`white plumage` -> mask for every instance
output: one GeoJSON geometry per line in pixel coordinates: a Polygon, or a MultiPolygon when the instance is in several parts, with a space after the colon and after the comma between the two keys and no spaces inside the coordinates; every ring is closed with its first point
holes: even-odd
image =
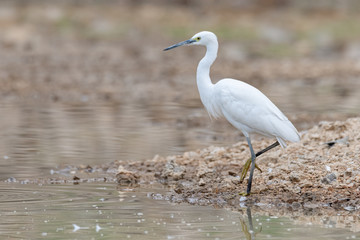
{"type": "Polygon", "coordinates": [[[194,35],[191,39],[181,42],[163,50],[169,50],[182,45],[201,45],[206,46],[207,50],[205,55],[199,63],[197,70],[197,84],[201,100],[210,116],[215,118],[224,117],[236,128],[240,130],[247,139],[251,153],[252,161],[251,169],[247,193],[250,193],[252,177],[255,166],[255,156],[250,139],[250,134],[255,132],[270,137],[275,137],[282,147],[286,147],[286,141],[296,142],[301,139],[296,129],[283,113],[260,91],[254,87],[244,82],[238,80],[227,78],[221,80],[215,84],[212,83],[209,75],[211,66],[217,57],[218,43],[216,35],[212,32],[204,31],[194,35]]]}
{"type": "Polygon", "coordinates": [[[286,147],[285,140],[294,142],[299,141],[299,135],[296,129],[293,125],[281,111],[261,92],[257,89],[246,83],[232,79],[223,79],[214,85],[212,98],[214,99],[214,104],[218,105],[216,108],[220,110],[222,114],[233,126],[242,131],[244,135],[248,137],[251,133],[255,132],[270,137],[275,137],[279,142],[282,147],[286,147]]]}

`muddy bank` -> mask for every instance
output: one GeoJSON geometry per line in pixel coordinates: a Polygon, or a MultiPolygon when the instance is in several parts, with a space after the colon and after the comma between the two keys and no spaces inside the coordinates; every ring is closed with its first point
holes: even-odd
{"type": "MultiPolygon", "coordinates": [[[[52,177],[43,182],[60,183],[68,182],[75,183],[94,181],[112,181],[117,182],[119,188],[124,188],[149,185],[159,183],[170,188],[166,195],[154,192],[148,196],[157,199],[164,199],[177,203],[186,203],[202,205],[212,205],[231,208],[241,211],[242,207],[249,206],[268,212],[284,213],[295,212],[303,214],[320,215],[327,211],[331,216],[340,212],[344,214],[353,214],[360,211],[360,176],[359,163],[360,147],[359,143],[360,137],[359,129],[360,125],[360,118],[352,118],[345,121],[327,122],[322,122],[307,131],[302,132],[301,143],[292,143],[285,149],[277,148],[259,157],[256,161],[263,172],[255,171],[252,191],[252,195],[245,197],[239,194],[246,191],[247,179],[241,184],[239,175],[243,165],[250,155],[246,142],[240,142],[226,148],[213,146],[191,152],[186,152],[182,155],[164,157],[158,155],[151,159],[137,162],[119,161],[99,166],[69,166],[58,171],[54,171],[52,177]]],[[[268,139],[253,140],[254,149],[262,149],[273,142],[268,139]]]]}
{"type": "MultiPolygon", "coordinates": [[[[134,173],[139,184],[156,180],[171,186],[172,192],[167,196],[152,195],[154,198],[165,197],[171,201],[205,205],[211,204],[236,206],[243,205],[269,206],[296,209],[309,209],[313,210],[326,209],[353,211],[360,209],[360,195],[359,146],[360,134],[358,130],[360,123],[360,118],[353,118],[343,122],[322,122],[308,131],[303,133],[301,143],[290,144],[286,150],[279,148],[258,158],[258,164],[263,170],[262,174],[257,170],[254,178],[253,195],[240,198],[238,194],[246,191],[246,182],[240,183],[239,174],[245,161],[249,156],[248,148],[245,142],[240,142],[228,148],[211,147],[197,151],[184,153],[184,155],[164,157],[157,156],[153,159],[140,163],[127,164],[119,161],[120,171],[118,175],[118,182],[125,183],[127,178],[131,183],[135,180],[123,174],[125,169],[134,173]],[[324,143],[337,139],[345,139],[330,146],[324,143]]],[[[262,149],[273,142],[266,139],[254,142],[255,149],[262,149]]]]}

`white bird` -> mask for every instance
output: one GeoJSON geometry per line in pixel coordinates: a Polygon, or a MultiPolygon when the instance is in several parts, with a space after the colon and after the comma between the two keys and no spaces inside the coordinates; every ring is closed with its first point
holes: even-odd
{"type": "MultiPolygon", "coordinates": [[[[200,45],[206,47],[206,53],[199,63],[197,69],[197,76],[196,74],[197,85],[201,100],[210,116],[215,118],[224,117],[236,128],[240,130],[246,138],[251,154],[251,167],[247,190],[247,194],[250,194],[253,175],[255,167],[255,157],[280,144],[283,148],[287,146],[285,141],[298,142],[300,138],[298,131],[283,113],[260,91],[254,87],[244,82],[229,78],[222,79],[215,84],[213,84],[210,78],[210,68],[217,56],[218,48],[218,42],[215,34],[208,31],[203,31],[196,34],[188,40],[178,43],[163,50],[166,51],[184,45],[200,45]],[[270,137],[276,138],[277,142],[265,149],[255,154],[251,143],[250,136],[253,133],[258,133],[270,137]]],[[[250,159],[247,163],[245,175],[249,167],[250,159]]]]}

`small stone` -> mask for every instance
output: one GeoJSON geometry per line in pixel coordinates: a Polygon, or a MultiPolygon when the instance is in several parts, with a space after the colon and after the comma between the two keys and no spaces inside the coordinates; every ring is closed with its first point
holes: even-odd
{"type": "Polygon", "coordinates": [[[311,133],[310,138],[315,139],[320,139],[320,135],[316,133],[313,134],[312,135],[311,133]]]}
{"type": "Polygon", "coordinates": [[[161,177],[164,178],[171,178],[174,180],[178,180],[183,178],[185,174],[185,167],[177,164],[174,159],[170,158],[166,164],[164,169],[161,174],[161,177]]]}
{"type": "Polygon", "coordinates": [[[325,184],[329,184],[335,180],[336,180],[336,176],[335,173],[331,173],[329,174],[322,179],[321,182],[325,184]]]}
{"type": "Polygon", "coordinates": [[[235,176],[233,177],[237,176],[237,172],[236,172],[233,170],[229,170],[228,173],[230,176],[235,176]]]}
{"type": "Polygon", "coordinates": [[[12,177],[11,177],[7,179],[6,182],[17,182],[16,178],[12,177]]]}
{"type": "Polygon", "coordinates": [[[126,185],[137,184],[139,177],[137,174],[131,171],[126,170],[123,166],[119,166],[118,171],[118,172],[116,175],[117,183],[119,184],[126,185]]]}
{"type": "Polygon", "coordinates": [[[345,206],[344,209],[348,211],[354,211],[355,209],[355,207],[351,206],[345,206]]]}
{"type": "Polygon", "coordinates": [[[224,178],[222,182],[226,188],[232,188],[234,187],[232,179],[233,178],[235,177],[226,177],[228,178],[224,178]]]}
{"type": "Polygon", "coordinates": [[[202,178],[200,178],[198,185],[200,186],[204,186],[206,183],[204,179],[202,178]]]}
{"type": "Polygon", "coordinates": [[[202,177],[208,173],[212,173],[213,171],[213,170],[207,167],[206,164],[202,163],[200,163],[198,170],[196,174],[197,177],[202,177]]]}
{"type": "Polygon", "coordinates": [[[300,182],[300,178],[297,173],[291,173],[289,176],[289,180],[293,183],[300,182]]]}
{"type": "Polygon", "coordinates": [[[210,154],[213,155],[217,155],[219,156],[225,153],[225,148],[223,147],[215,147],[211,152],[210,154]]]}
{"type": "Polygon", "coordinates": [[[232,176],[231,181],[232,179],[232,183],[236,184],[240,184],[240,176],[232,176]]]}
{"type": "Polygon", "coordinates": [[[345,172],[345,176],[347,177],[351,177],[352,176],[352,172],[350,168],[348,168],[345,172]]]}
{"type": "Polygon", "coordinates": [[[301,203],[297,202],[293,202],[292,204],[291,202],[291,207],[294,209],[299,209],[301,207],[301,203]]]}
{"type": "Polygon", "coordinates": [[[178,193],[176,194],[181,194],[183,191],[184,190],[180,187],[178,187],[174,189],[174,192],[178,193]]]}
{"type": "Polygon", "coordinates": [[[308,181],[310,180],[306,180],[304,181],[300,184],[301,189],[302,188],[308,188],[313,186],[312,182],[308,181]]]}
{"type": "Polygon", "coordinates": [[[241,196],[239,200],[241,202],[248,200],[247,199],[247,197],[243,196],[241,196]]]}

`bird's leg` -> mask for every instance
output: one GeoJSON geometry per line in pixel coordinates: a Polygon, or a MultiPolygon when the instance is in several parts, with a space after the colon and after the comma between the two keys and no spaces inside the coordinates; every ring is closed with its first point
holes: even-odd
{"type": "Polygon", "coordinates": [[[248,182],[247,193],[245,194],[249,195],[251,191],[252,180],[255,167],[255,162],[256,156],[253,149],[250,138],[248,137],[246,137],[246,139],[248,143],[249,149],[250,147],[251,157],[251,163],[250,174],[248,182]]]}
{"type": "MultiPolygon", "coordinates": [[[[249,158],[244,165],[243,168],[240,178],[240,182],[243,182],[250,167],[251,162],[251,158],[249,158]]],[[[275,143],[256,153],[255,156],[257,157],[270,150],[275,147],[279,145],[279,142],[275,142],[275,143]]],[[[255,164],[255,168],[256,168],[261,172],[263,171],[258,167],[256,163],[255,164]]]]}
{"type": "Polygon", "coordinates": [[[260,151],[256,153],[256,157],[257,157],[266,152],[277,146],[279,146],[279,142],[277,140],[276,142],[260,151]]]}
{"type": "MultiPolygon", "coordinates": [[[[251,162],[251,158],[249,158],[244,165],[242,172],[240,181],[242,182],[245,178],[248,171],[250,167],[251,162]]],[[[257,157],[270,150],[275,147],[279,145],[279,142],[275,142],[275,143],[256,153],[255,156],[257,157]]],[[[263,171],[255,164],[255,167],[261,172],[263,171]]]]}

